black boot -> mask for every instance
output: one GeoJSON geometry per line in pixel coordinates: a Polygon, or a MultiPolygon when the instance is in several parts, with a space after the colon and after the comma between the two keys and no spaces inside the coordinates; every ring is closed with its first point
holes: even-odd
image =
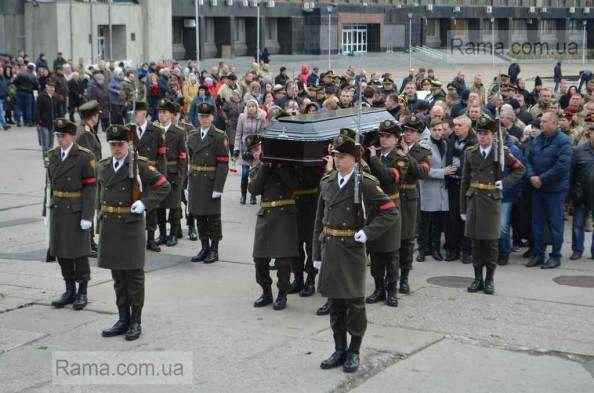
{"type": "Polygon", "coordinates": [[[399,292],[403,294],[410,294],[410,290],[408,281],[409,271],[408,269],[401,269],[400,285],[399,292]]]}
{"type": "Polygon", "coordinates": [[[130,320],[130,310],[127,306],[125,307],[119,307],[118,310],[119,314],[119,318],[117,322],[110,328],[102,331],[102,337],[111,337],[121,335],[127,333],[128,327],[130,320]]]}
{"type": "Polygon", "coordinates": [[[252,205],[256,205],[257,203],[257,199],[255,195],[253,194],[251,194],[250,199],[250,204],[252,205]]]}
{"type": "Polygon", "coordinates": [[[340,333],[336,331],[333,335],[335,343],[335,350],[327,360],[321,361],[320,368],[325,369],[329,369],[338,367],[344,364],[346,357],[347,347],[347,343],[346,332],[340,333]]]}
{"type": "Polygon", "coordinates": [[[303,272],[296,272],[298,273],[294,273],[294,281],[291,283],[289,287],[288,294],[293,294],[298,293],[303,289],[304,285],[303,272]]]}
{"type": "Polygon", "coordinates": [[[210,249],[209,239],[201,239],[201,243],[202,247],[198,254],[190,259],[193,262],[200,262],[204,261],[204,260],[208,254],[210,249]]]}
{"type": "Polygon", "coordinates": [[[287,302],[287,297],[285,292],[280,290],[278,291],[277,297],[273,304],[273,309],[279,311],[277,310],[282,310],[286,308],[287,302]]]}
{"type": "Polygon", "coordinates": [[[325,303],[316,310],[316,315],[320,316],[324,316],[329,314],[330,310],[330,304],[327,300],[325,303]]]}
{"type": "Polygon", "coordinates": [[[80,281],[78,286],[78,290],[75,301],[73,303],[73,309],[76,310],[81,310],[85,308],[87,304],[87,287],[88,281],[80,281]]]}
{"type": "Polygon", "coordinates": [[[302,297],[308,297],[312,296],[315,292],[315,278],[317,274],[317,271],[312,273],[308,273],[303,289],[300,291],[299,295],[302,297]]]}
{"type": "Polygon", "coordinates": [[[247,199],[246,193],[242,193],[241,195],[240,202],[241,205],[245,205],[246,203],[246,197],[247,199]]]}
{"type": "Polygon", "coordinates": [[[132,307],[131,317],[130,319],[130,323],[126,332],[125,337],[126,341],[132,341],[138,339],[142,332],[141,323],[141,307],[132,307]]]}
{"type": "Polygon", "coordinates": [[[366,303],[371,304],[376,303],[385,299],[385,291],[383,283],[383,281],[381,280],[374,279],[375,283],[375,289],[372,294],[365,299],[366,303]]]}
{"type": "Polygon", "coordinates": [[[509,254],[499,254],[498,259],[498,265],[503,266],[508,264],[509,260],[509,254]]]}
{"type": "Polygon", "coordinates": [[[218,240],[212,240],[211,242],[211,246],[207,255],[204,260],[205,265],[206,264],[210,264],[215,262],[218,261],[218,240]]]}
{"type": "Polygon", "coordinates": [[[484,289],[483,272],[483,268],[475,265],[474,267],[475,279],[467,289],[468,292],[473,293],[478,292],[484,289]]]}
{"type": "Polygon", "coordinates": [[[263,288],[263,291],[261,295],[254,303],[254,307],[259,308],[264,307],[272,303],[273,303],[273,297],[272,293],[271,288],[270,286],[263,288]]]}
{"type": "Polygon", "coordinates": [[[191,241],[197,241],[198,239],[195,220],[192,215],[187,217],[188,225],[188,239],[191,241]]]}
{"type": "Polygon", "coordinates": [[[161,250],[154,238],[154,235],[155,231],[153,230],[148,230],[147,233],[147,240],[146,249],[155,252],[160,252],[161,250]]]}
{"type": "Polygon", "coordinates": [[[386,296],[385,303],[387,306],[394,307],[398,307],[397,288],[397,286],[395,282],[393,283],[388,284],[388,288],[386,292],[386,296]]]}
{"type": "MultiPolygon", "coordinates": [[[[97,256],[98,248],[93,236],[91,236],[90,247],[91,253],[90,251],[89,257],[93,258],[97,258],[97,256]]],[[[92,232],[91,235],[93,235],[92,232]]]]}
{"type": "Polygon", "coordinates": [[[65,280],[65,284],[66,290],[59,298],[52,301],[51,305],[56,308],[62,308],[66,305],[70,304],[74,302],[76,298],[76,286],[74,280],[65,280]]]}
{"type": "Polygon", "coordinates": [[[175,223],[173,220],[170,224],[170,229],[169,234],[166,239],[166,243],[167,247],[172,247],[176,245],[177,245],[177,237],[175,223]]]}
{"type": "Polygon", "coordinates": [[[470,253],[464,253],[463,251],[462,258],[462,263],[464,264],[468,264],[472,263],[472,258],[470,253]]]}
{"type": "Polygon", "coordinates": [[[494,282],[494,275],[495,269],[488,267],[487,266],[484,287],[483,291],[485,294],[492,295],[495,293],[494,282]]]}
{"type": "Polygon", "coordinates": [[[343,367],[343,371],[346,373],[353,373],[357,371],[359,367],[359,352],[362,340],[362,336],[352,336],[350,344],[343,367]]]}
{"type": "Polygon", "coordinates": [[[158,244],[161,245],[166,245],[167,243],[167,233],[165,212],[160,209],[159,209],[158,213],[157,211],[158,219],[159,237],[158,244]]]}

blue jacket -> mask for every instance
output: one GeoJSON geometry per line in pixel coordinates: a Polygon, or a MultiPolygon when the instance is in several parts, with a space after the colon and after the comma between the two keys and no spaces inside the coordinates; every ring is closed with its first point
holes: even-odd
{"type": "MultiPolygon", "coordinates": [[[[510,187],[504,187],[503,192],[503,202],[515,202],[519,197],[521,193],[523,185],[524,178],[510,187]]],[[[514,138],[509,135],[507,135],[504,141],[504,146],[508,149],[509,153],[513,155],[516,159],[520,160],[525,167],[526,165],[526,160],[523,153],[520,149],[516,144],[517,139],[514,138]]],[[[509,166],[505,166],[503,174],[504,178],[508,176],[511,172],[511,168],[509,166]]]]}
{"type": "Polygon", "coordinates": [[[572,157],[571,141],[568,136],[557,129],[551,137],[546,136],[542,133],[532,141],[527,151],[527,177],[539,176],[542,183],[541,192],[567,192],[569,188],[569,176],[572,157]]]}
{"type": "Polygon", "coordinates": [[[2,75],[0,75],[0,99],[5,100],[8,94],[8,79],[7,79],[2,75]]]}
{"type": "Polygon", "coordinates": [[[204,96],[196,95],[191,104],[188,116],[189,121],[196,127],[199,127],[198,112],[198,106],[204,102],[216,108],[216,104],[214,98],[209,95],[204,96]]]}

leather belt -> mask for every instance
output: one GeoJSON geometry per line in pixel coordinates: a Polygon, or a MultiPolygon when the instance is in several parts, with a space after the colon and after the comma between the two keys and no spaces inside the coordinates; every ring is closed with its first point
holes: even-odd
{"type": "Polygon", "coordinates": [[[415,190],[417,186],[416,183],[414,184],[402,184],[400,185],[400,189],[405,190],[415,190]]]}
{"type": "Polygon", "coordinates": [[[216,170],[216,167],[212,166],[207,166],[191,165],[191,169],[194,171],[199,172],[212,172],[216,170]]]}
{"type": "Polygon", "coordinates": [[[56,191],[52,191],[52,196],[60,198],[81,198],[82,196],[82,192],[76,192],[56,191]]]}
{"type": "Polygon", "coordinates": [[[323,227],[323,234],[327,236],[336,237],[352,237],[357,232],[353,229],[347,228],[336,228],[326,227],[327,226],[323,227]]]}
{"type": "Polygon", "coordinates": [[[295,190],[293,193],[294,196],[299,196],[314,195],[319,193],[319,189],[317,188],[312,188],[314,189],[300,190],[295,190]]]}
{"type": "Polygon", "coordinates": [[[392,200],[397,200],[399,198],[399,194],[397,191],[396,193],[388,195],[388,197],[392,200]]]}
{"type": "Polygon", "coordinates": [[[284,206],[295,205],[295,200],[293,199],[286,199],[284,200],[266,201],[261,203],[261,207],[264,208],[271,208],[280,207],[284,206]]]}
{"type": "Polygon", "coordinates": [[[471,182],[470,185],[471,189],[472,188],[483,190],[493,190],[498,189],[495,185],[494,183],[487,183],[475,182],[471,182]]]}
{"type": "Polygon", "coordinates": [[[154,166],[156,165],[156,161],[150,160],[148,157],[144,156],[140,156],[139,154],[139,158],[143,158],[146,159],[149,165],[154,166]]]}
{"type": "Polygon", "coordinates": [[[115,214],[131,214],[131,207],[129,206],[116,206],[102,205],[101,207],[101,211],[102,213],[115,214]]]}
{"type": "Polygon", "coordinates": [[[178,161],[167,161],[167,165],[177,165],[178,163],[178,161]]]}

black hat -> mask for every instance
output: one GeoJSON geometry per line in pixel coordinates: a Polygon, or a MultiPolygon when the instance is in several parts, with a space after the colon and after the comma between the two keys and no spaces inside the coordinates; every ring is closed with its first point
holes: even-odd
{"type": "Polygon", "coordinates": [[[407,121],[403,124],[405,130],[408,129],[415,131],[419,133],[422,133],[425,127],[422,121],[418,117],[414,116],[410,116],[407,121]]]}
{"type": "Polygon", "coordinates": [[[201,115],[211,115],[214,113],[214,109],[213,106],[205,102],[202,103],[198,105],[198,114],[201,115]]]}
{"type": "Polygon", "coordinates": [[[357,159],[360,158],[361,152],[360,148],[356,142],[356,131],[346,128],[342,128],[338,136],[334,138],[333,142],[333,146],[332,153],[344,153],[352,155],[357,159]]]}
{"type": "Polygon", "coordinates": [[[176,108],[174,103],[168,100],[164,99],[162,99],[161,101],[160,99],[158,106],[158,110],[161,110],[168,111],[171,113],[176,113],[176,108]]]}
{"type": "Polygon", "coordinates": [[[415,106],[415,110],[420,111],[426,110],[430,110],[431,109],[431,105],[428,101],[424,100],[417,100],[417,102],[415,106]]]}
{"type": "Polygon", "coordinates": [[[58,118],[54,120],[54,131],[57,133],[61,133],[75,135],[76,133],[76,124],[65,118],[58,118]]]}
{"type": "Polygon", "coordinates": [[[237,76],[235,74],[231,73],[229,74],[224,78],[226,78],[230,80],[235,81],[237,80],[237,76]]]}
{"type": "Polygon", "coordinates": [[[106,134],[106,138],[108,142],[128,142],[128,137],[129,130],[126,126],[120,125],[112,125],[107,129],[106,134]]]}
{"type": "Polygon", "coordinates": [[[399,137],[403,132],[402,126],[398,123],[392,120],[387,119],[380,123],[379,128],[379,133],[391,134],[397,137],[399,137]]]}
{"type": "Polygon", "coordinates": [[[256,134],[252,134],[247,136],[245,141],[245,145],[248,151],[255,147],[259,144],[261,143],[261,138],[260,136],[256,134]]]}
{"type": "Polygon", "coordinates": [[[479,133],[487,132],[491,132],[495,133],[496,129],[496,122],[491,118],[487,116],[482,116],[476,121],[475,128],[476,132],[479,133]]]}
{"type": "Polygon", "coordinates": [[[99,105],[97,101],[95,100],[90,100],[79,107],[79,111],[82,118],[87,118],[91,117],[99,113],[99,105]]]}
{"type": "Polygon", "coordinates": [[[148,109],[146,102],[142,101],[137,101],[134,103],[134,107],[135,111],[147,111],[148,109]]]}

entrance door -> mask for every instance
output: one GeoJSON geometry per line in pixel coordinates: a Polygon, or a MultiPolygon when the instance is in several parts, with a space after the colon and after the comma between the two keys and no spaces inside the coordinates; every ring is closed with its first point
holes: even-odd
{"type": "Polygon", "coordinates": [[[342,32],[342,50],[344,54],[353,53],[367,53],[367,25],[343,25],[342,32]]]}

